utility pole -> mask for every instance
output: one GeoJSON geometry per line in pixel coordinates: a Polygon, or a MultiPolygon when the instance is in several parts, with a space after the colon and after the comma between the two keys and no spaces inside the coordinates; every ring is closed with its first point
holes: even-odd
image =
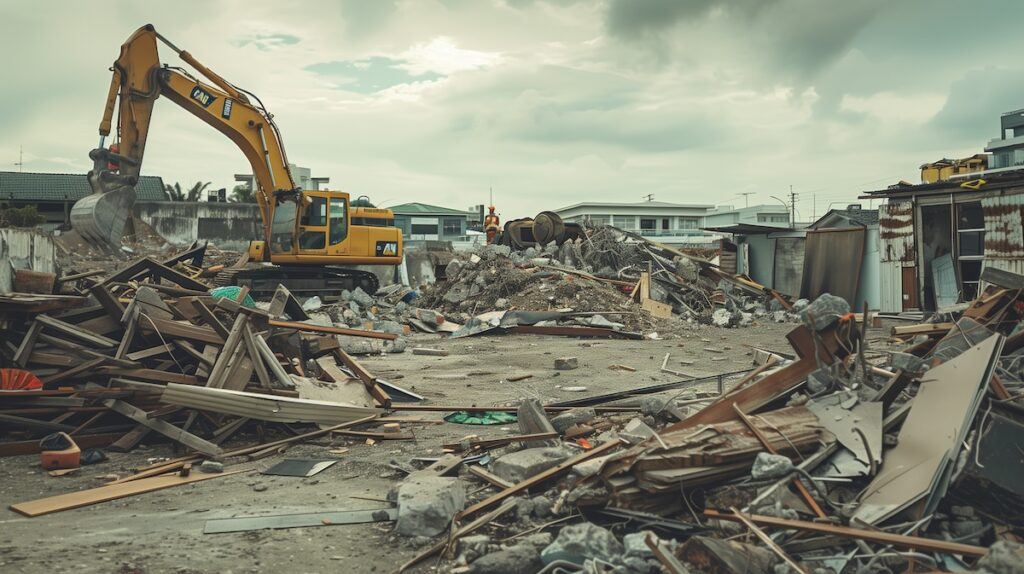
{"type": "Polygon", "coordinates": [[[745,201],[745,207],[749,207],[749,200],[748,196],[754,194],[754,192],[741,192],[743,193],[738,194],[743,196],[745,201]]]}
{"type": "Polygon", "coordinates": [[[795,203],[797,194],[793,192],[793,187],[794,186],[790,185],[790,200],[791,216],[790,221],[791,225],[795,225],[795,203]]]}
{"type": "Polygon", "coordinates": [[[644,196],[643,197],[647,200],[645,201],[652,202],[654,199],[654,194],[648,194],[644,196]]]}
{"type": "Polygon", "coordinates": [[[19,145],[19,161],[14,163],[14,165],[18,166],[20,172],[24,171],[23,170],[23,146],[19,145]]]}

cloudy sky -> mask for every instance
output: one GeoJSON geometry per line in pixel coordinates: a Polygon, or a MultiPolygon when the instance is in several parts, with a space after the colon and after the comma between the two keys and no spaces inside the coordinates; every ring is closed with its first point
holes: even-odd
{"type": "MultiPolygon", "coordinates": [[[[18,2],[0,0],[0,49],[5,54],[0,104],[0,169],[13,169],[23,146],[25,171],[86,172],[113,61],[124,38],[146,22],[229,80],[257,94],[276,117],[291,161],[332,179],[330,185],[388,206],[410,200],[459,208],[486,202],[489,187],[506,219],[587,200],[633,202],[649,194],[662,201],[743,205],[773,202],[794,187],[800,220],[900,179],[918,181],[917,165],[940,157],[976,154],[997,133],[999,113],[1024,107],[1024,65],[1017,61],[1023,3],[1015,1],[889,0],[342,0],[293,3],[234,0],[93,3],[76,1],[18,2]]],[[[142,172],[185,184],[200,180],[231,188],[234,174],[250,170],[232,143],[165,99],[158,103],[142,172]]],[[[169,50],[163,51],[165,62],[180,64],[169,50]]]]}

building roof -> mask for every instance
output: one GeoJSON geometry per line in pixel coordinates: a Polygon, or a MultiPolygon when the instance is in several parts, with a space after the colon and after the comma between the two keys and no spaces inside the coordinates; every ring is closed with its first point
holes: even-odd
{"type": "Polygon", "coordinates": [[[458,215],[468,217],[468,213],[465,211],[422,203],[412,202],[393,206],[388,208],[395,214],[414,215],[422,214],[441,215],[458,215]]]}
{"type": "Polygon", "coordinates": [[[879,212],[874,209],[847,209],[845,210],[833,209],[827,212],[809,226],[812,230],[823,227],[847,227],[851,225],[868,226],[877,225],[879,222],[879,212]]]}
{"type": "Polygon", "coordinates": [[[684,204],[656,201],[646,201],[642,202],[625,203],[609,202],[582,202],[553,210],[555,213],[581,207],[598,207],[602,208],[609,207],[618,207],[641,208],[647,207],[656,208],[685,208],[710,209],[716,206],[709,204],[684,204]]]}
{"type": "Polygon", "coordinates": [[[789,227],[784,227],[760,225],[744,223],[732,224],[734,225],[710,227],[701,227],[702,230],[720,233],[747,235],[755,235],[794,231],[789,227]]]}
{"type": "MultiPolygon", "coordinates": [[[[0,200],[43,201],[76,201],[91,194],[92,190],[85,175],[79,174],[41,173],[0,171],[0,200]]],[[[137,199],[144,201],[161,201],[167,199],[162,178],[155,176],[141,176],[135,188],[137,199]]]]}
{"type": "Polygon", "coordinates": [[[910,184],[903,182],[898,183],[881,190],[866,191],[859,197],[866,198],[888,197],[893,198],[908,198],[915,195],[933,195],[938,194],[982,192],[1020,186],[1024,183],[1024,166],[1014,166],[1009,168],[1002,168],[966,174],[958,174],[949,180],[932,183],[910,184]],[[961,186],[976,178],[985,179],[985,184],[976,189],[961,186]]]}

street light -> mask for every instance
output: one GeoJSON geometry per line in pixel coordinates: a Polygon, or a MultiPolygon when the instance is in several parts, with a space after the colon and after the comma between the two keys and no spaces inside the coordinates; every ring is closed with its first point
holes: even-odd
{"type": "MultiPolygon", "coordinates": [[[[781,199],[775,196],[770,196],[771,198],[776,200],[780,202],[786,210],[788,215],[790,210],[788,205],[781,199]]],[[[793,219],[794,218],[790,217],[790,221],[789,223],[791,227],[794,225],[793,219]]]]}

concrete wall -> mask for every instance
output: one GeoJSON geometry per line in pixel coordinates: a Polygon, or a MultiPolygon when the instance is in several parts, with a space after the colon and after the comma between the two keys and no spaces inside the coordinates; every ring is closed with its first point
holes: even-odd
{"type": "Polygon", "coordinates": [[[135,207],[135,214],[149,225],[170,243],[176,245],[187,245],[197,240],[208,241],[222,249],[238,251],[244,251],[251,240],[258,239],[262,236],[262,222],[257,204],[239,203],[184,202],[162,202],[136,202],[135,207]]]}
{"type": "Polygon", "coordinates": [[[55,246],[51,235],[35,229],[7,228],[0,228],[0,292],[9,294],[12,290],[13,269],[30,269],[36,271],[51,273],[56,273],[57,268],[55,246]]]}

